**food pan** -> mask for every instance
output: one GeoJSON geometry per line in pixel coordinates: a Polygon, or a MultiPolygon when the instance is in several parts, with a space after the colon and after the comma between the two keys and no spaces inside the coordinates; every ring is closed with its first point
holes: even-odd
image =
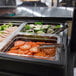
{"type": "Polygon", "coordinates": [[[54,42],[63,44],[62,43],[62,37],[58,35],[54,34],[49,34],[51,35],[47,34],[34,34],[26,33],[18,32],[18,36],[19,35],[26,37],[27,36],[28,37],[40,39],[44,38],[45,39],[49,39],[47,38],[51,39],[51,43],[53,41],[54,42]]]}
{"type": "Polygon", "coordinates": [[[27,57],[39,59],[51,60],[55,61],[59,60],[60,55],[59,57],[60,52],[60,48],[56,48],[56,51],[54,56],[50,57],[37,56],[33,55],[26,55],[20,54],[10,53],[6,53],[14,46],[14,42],[17,41],[21,40],[27,42],[31,41],[36,42],[41,42],[52,43],[54,43],[52,44],[57,43],[58,38],[55,36],[45,37],[47,36],[43,37],[45,36],[36,36],[32,35],[34,36],[22,35],[18,35],[16,36],[9,41],[6,45],[1,51],[0,53],[3,54],[4,54],[14,57],[14,56],[21,57],[27,57]]]}
{"type": "MultiPolygon", "coordinates": [[[[57,23],[49,22],[51,23],[47,22],[48,23],[42,22],[44,23],[40,22],[38,22],[30,23],[30,22],[26,24],[25,25],[21,30],[20,32],[22,33],[29,34],[41,35],[45,35],[43,36],[47,35],[48,35],[48,36],[52,34],[56,34],[58,31],[59,34],[57,35],[61,34],[62,31],[59,32],[59,30],[62,30],[60,29],[64,27],[63,24],[59,23],[57,23]]],[[[66,28],[63,30],[64,31],[66,28]]]]}
{"type": "Polygon", "coordinates": [[[12,37],[18,33],[19,30],[21,30],[21,29],[25,25],[20,22],[18,22],[18,21],[16,22],[16,21],[8,21],[9,22],[5,21],[5,22],[2,22],[0,24],[1,29],[3,25],[3,28],[8,26],[8,24],[12,24],[13,26],[11,26],[8,28],[4,30],[0,31],[1,32],[0,37],[2,37],[0,38],[1,39],[1,38],[4,38],[2,41],[0,41],[0,50],[12,37]],[[13,31],[11,33],[10,32],[11,30],[9,28],[11,28],[12,27],[13,30],[13,27],[18,27],[13,31]],[[9,29],[9,30],[7,30],[7,29],[9,29]],[[7,32],[7,31],[9,31],[7,32]],[[5,34],[3,35],[3,34],[5,34]],[[10,31],[9,30],[10,30],[10,31]],[[10,33],[10,34],[9,33],[10,33]]]}

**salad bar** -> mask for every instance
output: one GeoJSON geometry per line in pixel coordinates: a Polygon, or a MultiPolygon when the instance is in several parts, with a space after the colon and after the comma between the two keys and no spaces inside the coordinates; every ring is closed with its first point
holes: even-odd
{"type": "MultiPolygon", "coordinates": [[[[73,52],[74,52],[76,48],[75,43],[76,38],[75,35],[75,27],[72,27],[72,32],[71,46],[69,46],[70,39],[68,39],[68,31],[69,25],[67,24],[69,20],[72,20],[73,14],[73,8],[59,7],[52,7],[54,8],[46,7],[30,7],[16,6],[16,0],[8,0],[4,2],[2,0],[1,2],[2,6],[0,6],[1,10],[0,25],[0,66],[0,76],[73,76],[73,52]],[[11,2],[9,1],[13,1],[13,3],[11,2]]],[[[76,25],[74,20],[73,25],[76,25]]]]}
{"type": "Polygon", "coordinates": [[[51,22],[38,22],[34,21],[36,22],[12,22],[8,23],[10,22],[6,22],[2,25],[1,23],[0,30],[1,30],[0,33],[1,34],[0,37],[5,38],[6,36],[6,39],[0,43],[1,47],[0,45],[0,54],[1,62],[0,64],[2,64],[3,62],[8,65],[3,68],[3,66],[0,67],[0,70],[8,71],[16,73],[25,74],[25,75],[29,73],[30,74],[34,76],[34,75],[37,76],[35,75],[42,76],[47,76],[47,72],[48,74],[48,76],[50,76],[50,72],[50,71],[54,71],[51,73],[51,75],[55,75],[53,72],[55,71],[61,71],[61,73],[57,74],[61,76],[65,67],[64,65],[66,64],[66,53],[67,55],[66,50],[67,52],[66,47],[67,47],[66,42],[67,42],[66,39],[67,39],[66,36],[65,31],[67,31],[68,25],[66,23],[62,23],[56,22],[57,23],[51,22]],[[8,33],[9,32],[8,38],[6,33],[8,33]],[[6,63],[9,62],[8,64],[6,63]],[[19,69],[17,68],[20,67],[19,69]],[[10,68],[7,68],[8,67],[10,68]],[[28,69],[29,68],[31,69],[28,69]]]}
{"type": "MultiPolygon", "coordinates": [[[[23,25],[20,31],[20,28],[14,36],[11,36],[11,38],[2,48],[1,54],[12,55],[16,56],[29,57],[42,59],[49,60],[54,60],[54,61],[60,58],[58,58],[59,54],[59,50],[62,46],[61,47],[62,43],[61,45],[61,39],[58,35],[60,34],[56,35],[55,32],[57,32],[61,27],[61,30],[63,26],[60,24],[58,25],[50,23],[44,23],[40,22],[30,23],[26,23],[26,22],[21,24],[23,25]],[[7,45],[9,46],[6,46],[7,45]]],[[[13,26],[10,22],[9,25],[6,25],[7,27],[6,26],[5,28],[5,24],[1,26],[2,27],[4,26],[5,29],[8,30],[7,28],[11,29],[9,28],[13,26]]],[[[7,31],[3,31],[5,30],[1,31],[1,33],[6,32],[7,34],[7,31]]],[[[19,27],[15,26],[13,27],[17,28],[19,27]]],[[[13,30],[12,28],[11,32],[13,30]]]]}

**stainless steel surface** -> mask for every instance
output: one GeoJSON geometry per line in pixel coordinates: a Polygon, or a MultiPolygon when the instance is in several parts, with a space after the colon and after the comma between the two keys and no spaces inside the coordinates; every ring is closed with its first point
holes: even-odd
{"type": "Polygon", "coordinates": [[[1,8],[5,9],[3,8],[7,9],[8,7],[8,9],[17,8],[17,6],[0,6],[0,8],[1,8]]]}
{"type": "Polygon", "coordinates": [[[47,7],[18,7],[16,11],[16,16],[25,17],[57,17],[68,18],[72,18],[73,16],[73,11],[74,9],[73,8],[65,7],[51,7],[53,8],[47,7]]]}
{"type": "MultiPolygon", "coordinates": [[[[55,42],[56,40],[58,44],[62,44],[62,37],[58,35],[54,34],[39,34],[41,35],[34,34],[30,34],[26,33],[18,32],[18,35],[29,36],[33,36],[38,37],[36,36],[41,37],[56,37],[57,39],[58,40],[53,39],[49,39],[47,40],[53,41],[55,42]]],[[[46,40],[48,39],[44,39],[46,40]]],[[[40,39],[41,39],[41,38],[40,37],[40,39]]],[[[42,40],[43,40],[43,39],[42,38],[42,40]]]]}
{"type": "Polygon", "coordinates": [[[58,29],[54,32],[52,33],[57,34],[58,34],[63,31],[67,29],[68,29],[68,25],[67,25],[65,26],[64,26],[58,29]]]}
{"type": "Polygon", "coordinates": [[[40,48],[41,49],[54,47],[60,48],[62,45],[63,44],[53,44],[49,45],[51,44],[48,45],[44,44],[46,45],[42,45],[37,48],[40,48]]]}

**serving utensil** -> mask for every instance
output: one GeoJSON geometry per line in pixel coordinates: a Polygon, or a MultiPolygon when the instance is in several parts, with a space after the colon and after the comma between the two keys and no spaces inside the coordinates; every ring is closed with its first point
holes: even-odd
{"type": "Polygon", "coordinates": [[[58,34],[68,28],[68,27],[67,23],[66,25],[58,29],[51,34],[58,34]]]}
{"type": "Polygon", "coordinates": [[[62,47],[62,44],[43,44],[38,47],[38,48],[42,49],[46,48],[57,47],[59,48],[62,47]]]}

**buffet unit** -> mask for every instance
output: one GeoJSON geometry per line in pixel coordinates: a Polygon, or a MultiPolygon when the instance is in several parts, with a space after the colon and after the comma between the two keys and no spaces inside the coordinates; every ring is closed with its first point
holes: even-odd
{"type": "Polygon", "coordinates": [[[45,76],[56,75],[63,76],[67,75],[65,71],[66,69],[67,71],[67,42],[68,44],[67,35],[67,30],[68,26],[67,23],[57,22],[41,22],[33,21],[35,22],[15,21],[3,21],[2,23],[1,21],[0,32],[0,63],[1,67],[0,68],[1,73],[11,75],[16,75],[21,76],[25,75],[32,76],[45,76]]]}

